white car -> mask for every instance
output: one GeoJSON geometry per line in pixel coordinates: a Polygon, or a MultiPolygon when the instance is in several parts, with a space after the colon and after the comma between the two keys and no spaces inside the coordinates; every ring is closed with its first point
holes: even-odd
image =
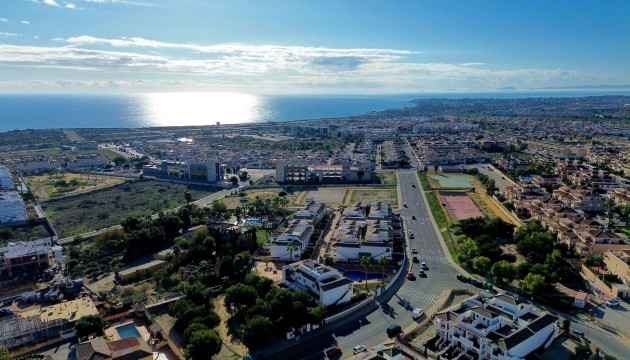
{"type": "Polygon", "coordinates": [[[412,317],[414,320],[420,318],[424,313],[423,309],[419,308],[415,308],[412,313],[412,317]]]}
{"type": "Polygon", "coordinates": [[[416,248],[411,248],[412,255],[413,254],[418,254],[418,250],[417,252],[416,248]]]}
{"type": "Polygon", "coordinates": [[[353,347],[353,354],[357,354],[366,351],[366,346],[364,345],[355,345],[357,346],[353,347]]]}
{"type": "Polygon", "coordinates": [[[605,302],[606,305],[611,307],[619,305],[620,299],[616,298],[614,298],[605,302]]]}

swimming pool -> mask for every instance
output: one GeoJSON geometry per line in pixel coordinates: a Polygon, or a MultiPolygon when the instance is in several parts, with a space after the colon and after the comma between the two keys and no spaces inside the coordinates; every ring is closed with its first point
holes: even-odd
{"type": "Polygon", "coordinates": [[[129,323],[131,324],[124,325],[116,328],[116,331],[121,339],[129,338],[132,337],[136,337],[140,338],[141,336],[137,329],[136,328],[133,323],[129,323]]]}
{"type": "Polygon", "coordinates": [[[245,225],[256,226],[262,226],[263,224],[262,220],[258,219],[245,219],[245,225]]]}
{"type": "MultiPolygon", "coordinates": [[[[339,268],[340,269],[336,269],[343,274],[347,278],[354,281],[365,281],[366,277],[365,272],[356,270],[349,270],[347,271],[343,269],[339,268]]],[[[383,276],[381,273],[367,273],[367,280],[379,280],[383,279],[383,276]]],[[[384,276],[385,280],[389,277],[386,273],[384,276]]]]}

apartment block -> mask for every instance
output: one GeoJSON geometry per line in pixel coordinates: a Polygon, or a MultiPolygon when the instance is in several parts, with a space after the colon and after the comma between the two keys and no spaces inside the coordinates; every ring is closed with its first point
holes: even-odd
{"type": "Polygon", "coordinates": [[[340,272],[333,268],[311,261],[303,261],[284,266],[282,275],[283,283],[290,288],[299,291],[305,291],[319,303],[326,306],[339,305],[350,302],[353,295],[353,281],[343,276],[340,272]]]}

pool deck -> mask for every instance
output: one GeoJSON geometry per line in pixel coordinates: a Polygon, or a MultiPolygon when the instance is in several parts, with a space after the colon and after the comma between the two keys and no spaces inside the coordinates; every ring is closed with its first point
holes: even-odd
{"type": "Polygon", "coordinates": [[[143,340],[148,343],[150,335],[146,326],[144,322],[138,319],[134,319],[133,321],[125,320],[123,322],[117,323],[111,326],[105,330],[105,334],[109,339],[114,340],[119,340],[120,336],[116,330],[116,328],[130,324],[133,324],[143,340]]]}

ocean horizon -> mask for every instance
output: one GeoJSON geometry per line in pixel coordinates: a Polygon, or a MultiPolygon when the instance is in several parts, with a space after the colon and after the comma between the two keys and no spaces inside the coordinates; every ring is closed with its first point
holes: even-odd
{"type": "Polygon", "coordinates": [[[387,95],[340,95],[336,96],[314,95],[292,96],[273,96],[230,93],[164,93],[121,95],[78,95],[56,94],[45,95],[17,94],[0,94],[0,132],[29,129],[62,128],[132,128],[170,126],[196,126],[222,124],[280,122],[342,117],[366,114],[372,112],[413,106],[412,100],[438,98],[460,99],[465,98],[511,98],[572,97],[615,95],[630,95],[628,92],[509,92],[465,93],[430,93],[387,95]]]}

